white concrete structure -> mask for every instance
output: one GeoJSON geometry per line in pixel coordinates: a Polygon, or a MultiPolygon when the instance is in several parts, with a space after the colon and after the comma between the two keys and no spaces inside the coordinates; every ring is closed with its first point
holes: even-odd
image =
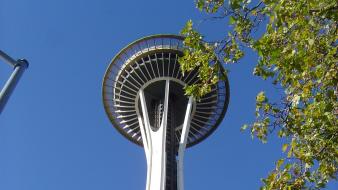
{"type": "MultiPolygon", "coordinates": [[[[142,117],[140,113],[138,117],[140,125],[142,138],[147,161],[147,181],[146,190],[165,190],[166,170],[166,137],[167,125],[168,107],[169,91],[170,79],[166,79],[165,95],[164,102],[164,109],[160,127],[158,130],[154,131],[151,127],[148,115],[147,107],[143,89],[140,89],[139,94],[141,103],[142,111],[142,117]]],[[[187,106],[183,124],[182,128],[182,132],[179,145],[178,160],[177,170],[178,172],[177,176],[178,186],[178,190],[183,190],[183,161],[184,151],[186,147],[187,139],[190,126],[191,114],[193,101],[193,97],[190,97],[187,106]]]]}

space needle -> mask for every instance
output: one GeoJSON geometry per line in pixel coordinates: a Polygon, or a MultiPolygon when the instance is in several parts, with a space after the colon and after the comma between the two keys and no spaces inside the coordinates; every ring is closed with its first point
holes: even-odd
{"type": "Polygon", "coordinates": [[[105,73],[102,86],[102,94],[105,111],[113,126],[130,141],[144,148],[147,165],[147,173],[146,190],[184,190],[183,170],[184,154],[186,148],[196,145],[212,134],[222,121],[226,112],[229,101],[229,84],[226,76],[216,84],[212,86],[212,90],[197,101],[192,96],[186,97],[183,87],[200,82],[197,69],[183,74],[180,69],[179,57],[183,56],[184,47],[183,43],[184,37],[176,35],[153,35],[135,41],[120,51],[112,60],[105,73]]]}

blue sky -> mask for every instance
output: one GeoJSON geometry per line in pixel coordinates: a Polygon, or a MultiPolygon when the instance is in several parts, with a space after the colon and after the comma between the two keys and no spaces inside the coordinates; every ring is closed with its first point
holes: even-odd
{"type": "MultiPolygon", "coordinates": [[[[139,1],[122,1],[100,0],[95,1],[63,0],[52,1],[36,0],[0,0],[0,49],[8,53],[14,58],[26,58],[30,63],[30,67],[25,73],[0,118],[0,190],[115,190],[136,190],[145,189],[146,173],[146,164],[143,150],[122,137],[112,126],[104,112],[101,97],[101,83],[105,70],[113,56],[122,48],[134,40],[150,34],[169,33],[177,34],[189,18],[197,22],[204,17],[194,7],[193,0],[182,1],[178,0],[166,1],[153,0],[139,1]]],[[[254,119],[255,95],[262,90],[266,90],[268,95],[276,96],[277,90],[269,83],[252,76],[252,70],[257,60],[256,54],[247,51],[247,55],[240,64],[226,66],[230,71],[229,75],[231,95],[228,111],[220,127],[205,141],[187,150],[185,156],[185,186],[187,190],[224,189],[233,189],[237,190],[258,189],[261,183],[260,179],[266,176],[274,167],[274,161],[281,157],[281,140],[272,137],[266,145],[256,140],[252,140],[248,132],[240,133],[240,127],[254,119]]],[[[199,24],[202,31],[209,35],[209,40],[226,35],[227,23],[212,22],[199,24]]],[[[0,62],[0,82],[1,88],[11,73],[11,67],[0,62]]],[[[337,189],[337,183],[331,183],[327,189],[337,189]]]]}

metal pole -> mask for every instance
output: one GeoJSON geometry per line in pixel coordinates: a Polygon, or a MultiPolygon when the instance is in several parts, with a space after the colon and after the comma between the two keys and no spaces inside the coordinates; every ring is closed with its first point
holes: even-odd
{"type": "Polygon", "coordinates": [[[0,49],[0,59],[2,59],[5,63],[9,64],[9,65],[14,67],[17,63],[17,61],[16,61],[12,58],[2,51],[0,49]]]}
{"type": "Polygon", "coordinates": [[[17,61],[16,61],[12,58],[2,51],[0,49],[0,58],[6,62],[8,64],[14,67],[14,69],[10,77],[7,81],[0,93],[0,114],[1,114],[8,100],[19,80],[26,68],[28,68],[28,62],[24,59],[20,59],[17,61]]]}

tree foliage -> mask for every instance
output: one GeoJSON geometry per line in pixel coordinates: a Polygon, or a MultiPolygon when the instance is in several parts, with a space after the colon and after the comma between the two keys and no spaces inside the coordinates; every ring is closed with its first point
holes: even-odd
{"type": "Polygon", "coordinates": [[[192,20],[188,22],[181,33],[186,37],[184,43],[186,47],[185,54],[180,60],[183,72],[197,68],[200,72],[199,76],[201,83],[186,87],[186,93],[199,98],[210,90],[210,86],[220,80],[218,72],[222,65],[238,62],[244,55],[243,49],[248,47],[258,53],[259,57],[253,73],[263,79],[269,79],[276,85],[283,88],[285,93],[279,102],[270,102],[263,91],[256,96],[256,120],[252,124],[244,125],[242,129],[249,128],[253,137],[257,137],[264,142],[273,131],[288,142],[281,147],[286,156],[276,162],[276,167],[263,181],[261,189],[287,189],[323,189],[329,180],[336,180],[337,174],[338,148],[338,125],[337,121],[338,107],[337,103],[338,91],[337,54],[338,34],[337,30],[338,22],[338,9],[337,0],[262,0],[258,1],[242,0],[197,0],[196,5],[199,10],[208,13],[212,19],[226,19],[232,28],[223,38],[213,42],[207,41],[193,26],[192,20]],[[264,26],[265,32],[257,38],[256,32],[264,26]]]}

